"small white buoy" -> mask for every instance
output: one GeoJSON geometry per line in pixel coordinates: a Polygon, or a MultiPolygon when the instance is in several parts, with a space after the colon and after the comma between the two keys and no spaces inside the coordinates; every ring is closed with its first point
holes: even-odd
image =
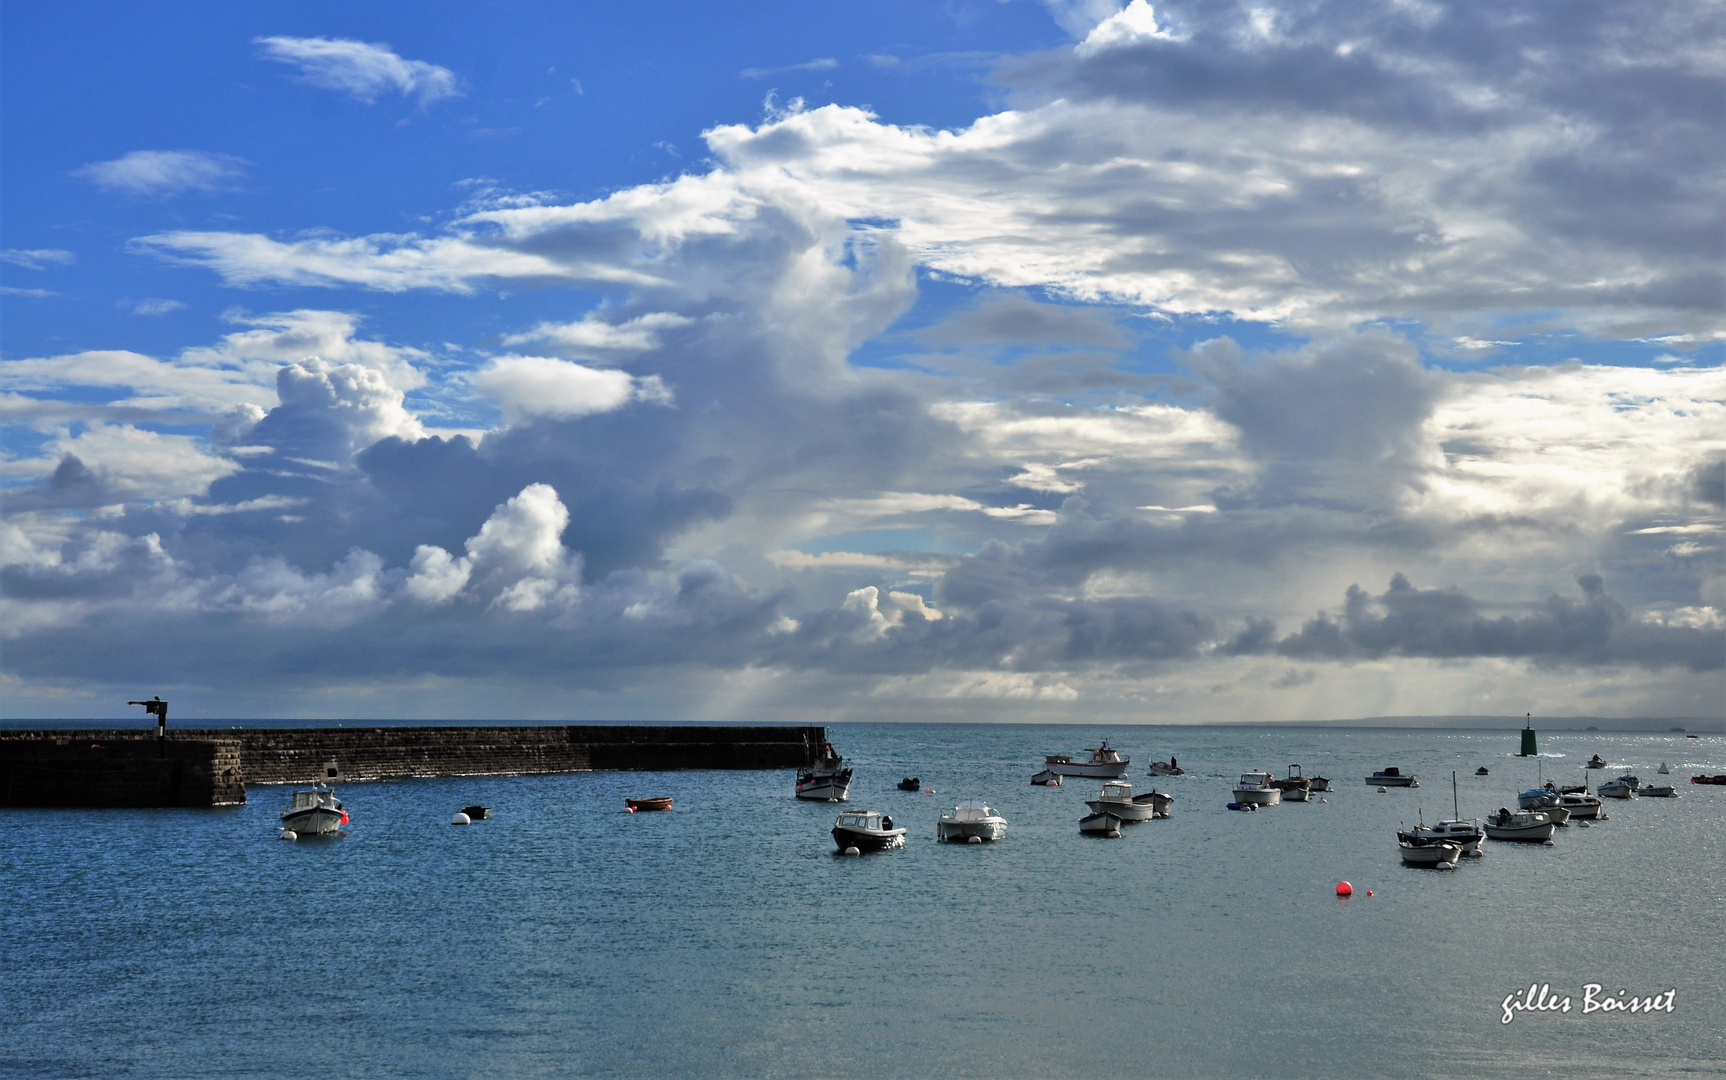
{"type": "Polygon", "coordinates": [[[980,844],[984,842],[981,837],[973,835],[968,837],[966,841],[967,844],[980,844]]]}
{"type": "Polygon", "coordinates": [[[450,825],[467,825],[471,824],[471,819],[466,813],[458,812],[451,817],[450,825]]]}
{"type": "Polygon", "coordinates": [[[846,856],[860,856],[860,849],[855,846],[849,846],[841,853],[846,856]]]}
{"type": "Polygon", "coordinates": [[[289,829],[282,829],[278,837],[280,840],[293,841],[297,841],[297,833],[289,829]]]}
{"type": "Polygon", "coordinates": [[[1551,847],[1556,845],[1552,839],[1548,839],[1543,842],[1543,846],[1551,847]]]}
{"type": "Polygon", "coordinates": [[[1322,804],[1326,804],[1328,803],[1328,799],[1324,798],[1321,798],[1320,803],[1322,804]]]}
{"type": "Polygon", "coordinates": [[[1579,828],[1587,828],[1591,827],[1589,822],[1585,820],[1579,820],[1577,824],[1579,828]]]}
{"type": "Polygon", "coordinates": [[[1388,788],[1381,786],[1377,788],[1378,793],[1386,793],[1388,788]]]}

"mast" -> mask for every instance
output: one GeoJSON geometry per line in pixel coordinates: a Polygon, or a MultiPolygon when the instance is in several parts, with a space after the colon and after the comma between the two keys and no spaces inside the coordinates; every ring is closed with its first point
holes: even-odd
{"type": "Polygon", "coordinates": [[[1455,820],[1460,820],[1459,802],[1457,795],[1457,773],[1453,769],[1453,812],[1455,820]]]}

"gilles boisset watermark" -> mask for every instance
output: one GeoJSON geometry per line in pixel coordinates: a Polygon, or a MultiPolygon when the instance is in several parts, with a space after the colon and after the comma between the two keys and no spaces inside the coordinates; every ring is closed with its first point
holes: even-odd
{"type": "Polygon", "coordinates": [[[1513,1022],[1518,1012],[1570,1014],[1575,1008],[1582,1015],[1601,1013],[1618,1013],[1641,1014],[1663,1013],[1670,1014],[1674,1011],[1676,988],[1649,996],[1635,997],[1622,988],[1615,994],[1603,994],[1603,984],[1587,983],[1582,987],[1582,999],[1579,1005],[1571,997],[1552,995],[1550,984],[1531,983],[1528,988],[1508,995],[1503,999],[1501,1024],[1507,1025],[1513,1022]]]}

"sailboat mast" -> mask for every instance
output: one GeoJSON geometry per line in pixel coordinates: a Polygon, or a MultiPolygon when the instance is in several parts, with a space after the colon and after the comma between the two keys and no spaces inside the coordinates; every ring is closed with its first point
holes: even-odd
{"type": "Polygon", "coordinates": [[[1455,819],[1460,820],[1459,802],[1457,794],[1457,773],[1453,769],[1453,812],[1455,819]]]}

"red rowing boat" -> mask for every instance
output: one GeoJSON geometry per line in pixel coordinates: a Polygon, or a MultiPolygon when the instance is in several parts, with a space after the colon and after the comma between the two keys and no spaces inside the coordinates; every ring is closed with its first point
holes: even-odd
{"type": "Polygon", "coordinates": [[[671,811],[673,804],[673,797],[626,798],[626,807],[631,812],[662,811],[671,811]]]}

